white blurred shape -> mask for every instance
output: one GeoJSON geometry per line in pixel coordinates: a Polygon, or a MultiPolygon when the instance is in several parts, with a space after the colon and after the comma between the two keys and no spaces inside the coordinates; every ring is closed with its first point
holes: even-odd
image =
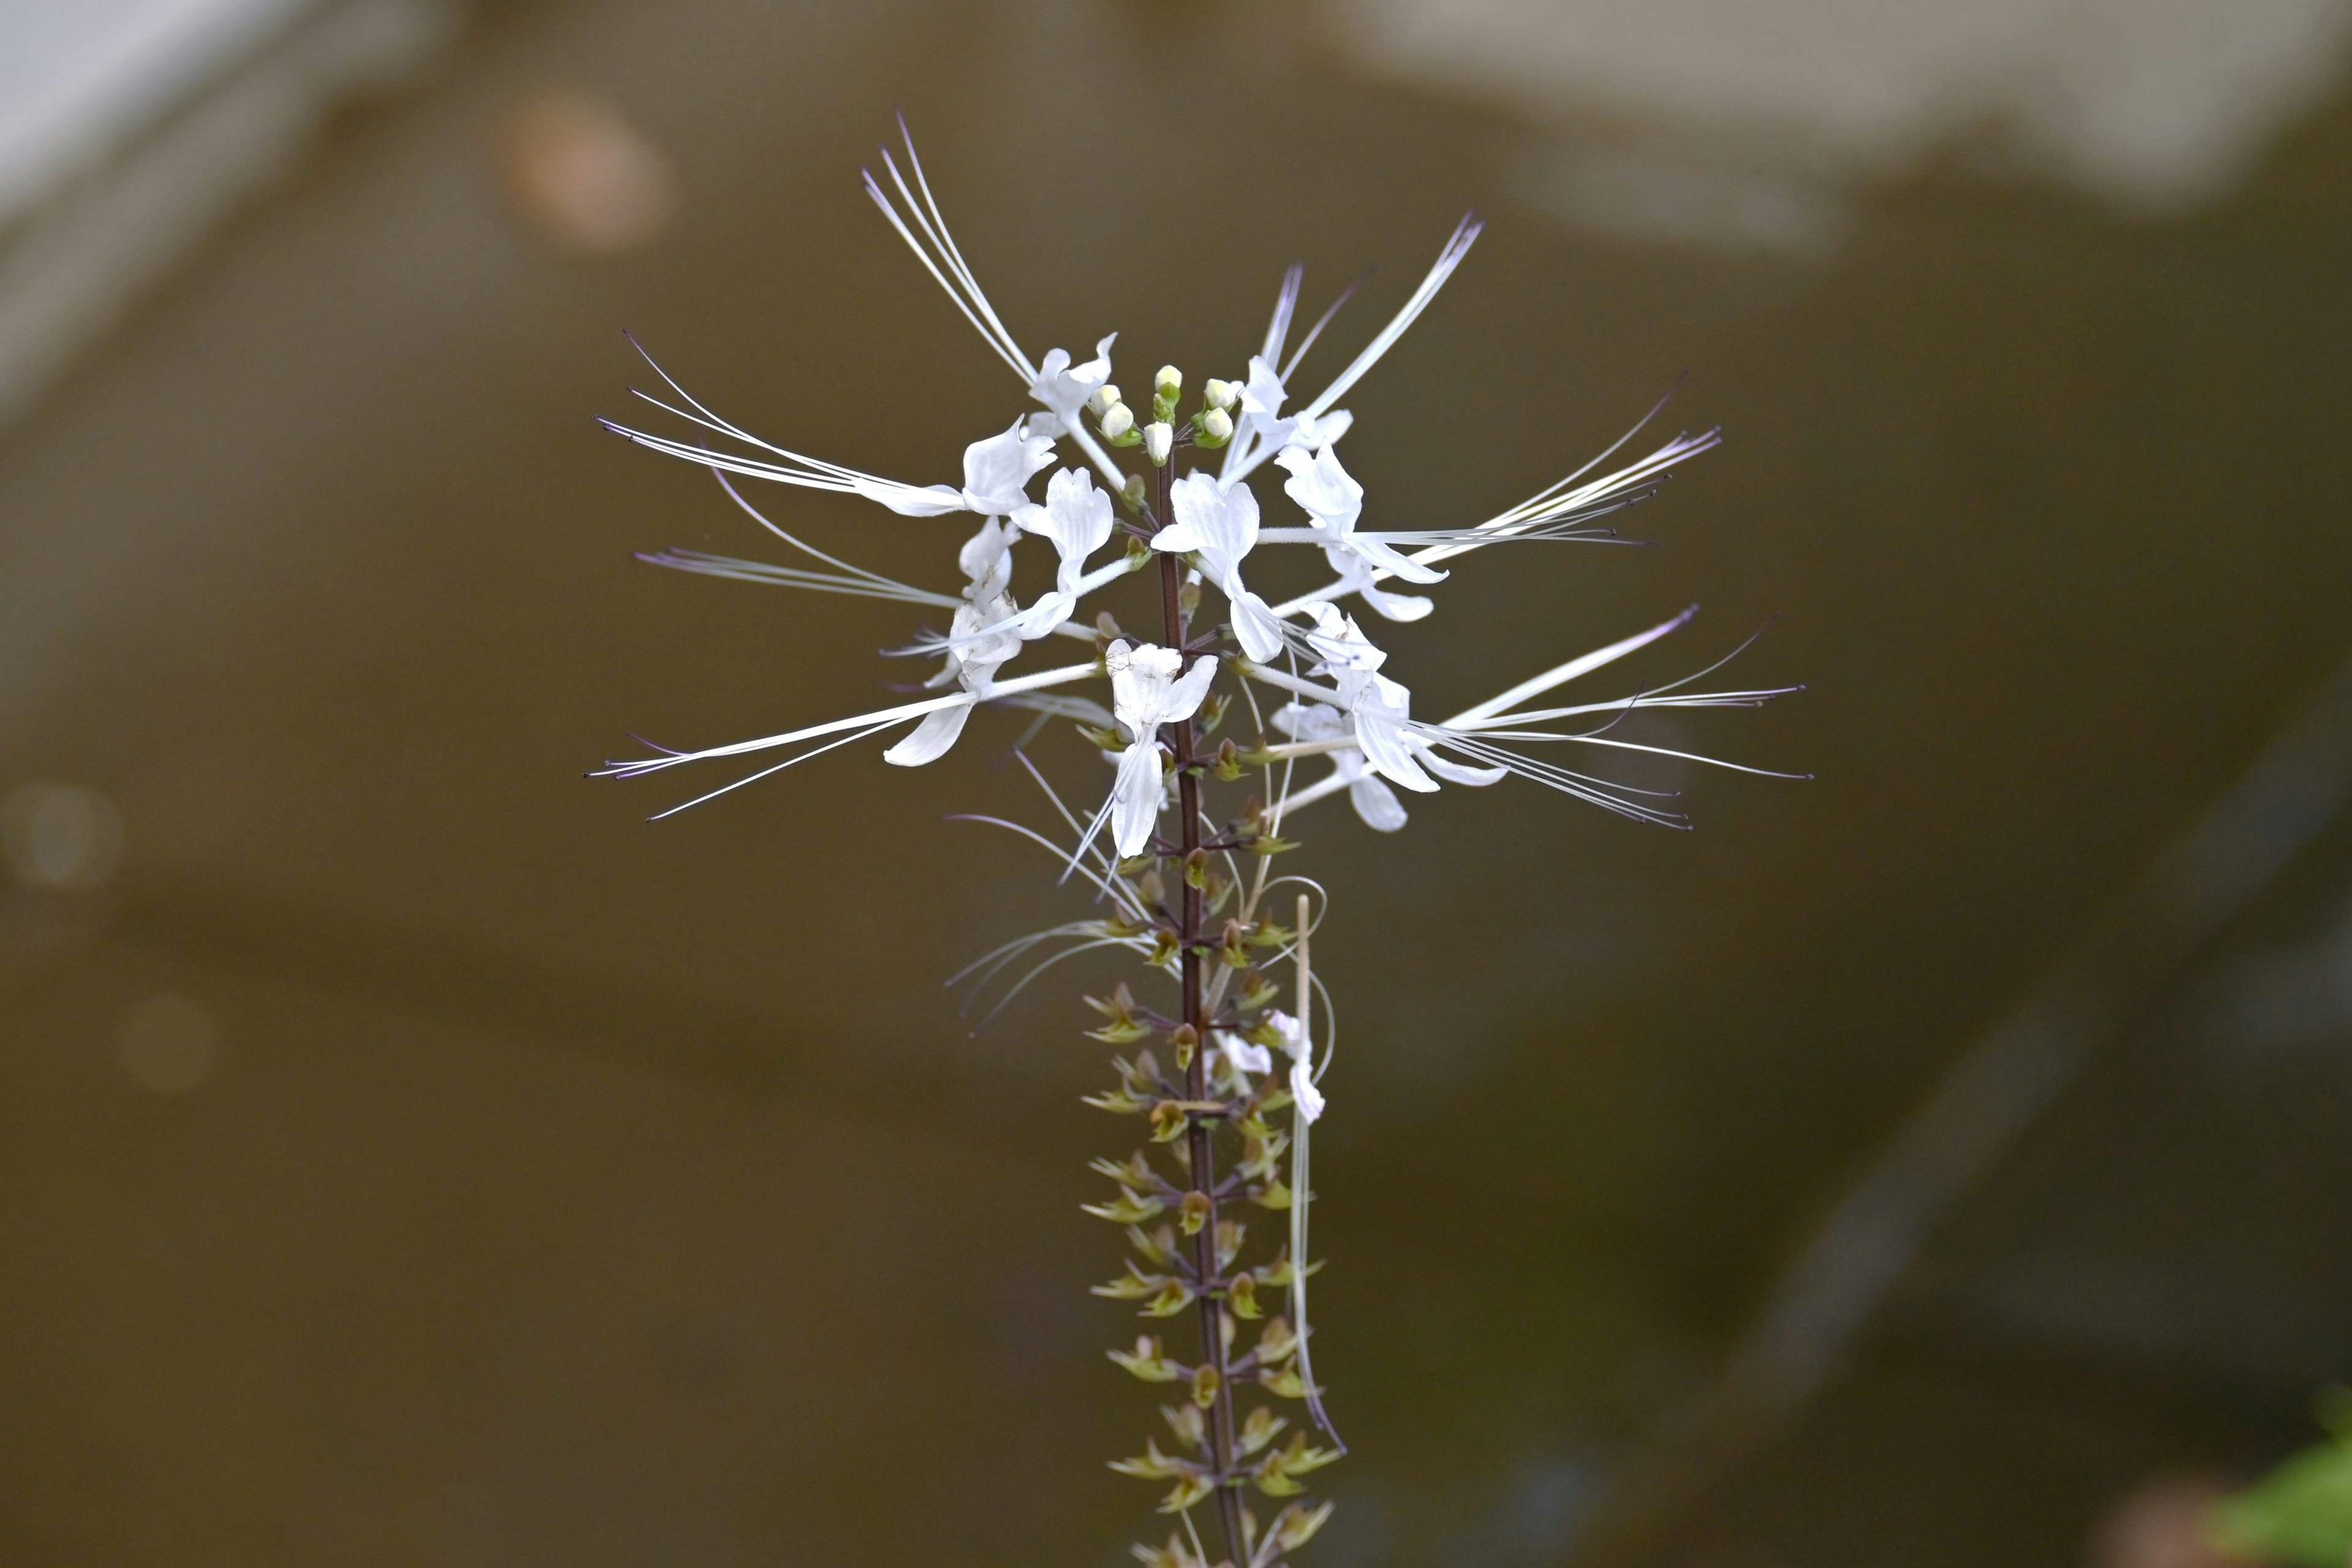
{"type": "Polygon", "coordinates": [[[317,0],[0,0],[0,221],[5,221],[140,129],[317,0]]]}
{"type": "MultiPolygon", "coordinates": [[[[1365,62],[1391,75],[1501,102],[1546,124],[1582,123],[1586,134],[1556,149],[1571,171],[1553,183],[1570,217],[1623,218],[1627,205],[1606,177],[1575,174],[1597,128],[1707,167],[1799,171],[1830,184],[1903,167],[1958,135],[1998,126],[2027,163],[2048,166],[2117,204],[2147,212],[2180,208],[2224,192],[2283,123],[2317,100],[2336,80],[2352,26],[2352,0],[1336,0],[1337,36],[1365,62]]],[[[1728,220],[1717,232],[1738,239],[1759,232],[1747,203],[1715,201],[1728,220]]],[[[1671,193],[1657,199],[1671,238],[1695,208],[1671,193]]]]}
{"type": "Polygon", "coordinates": [[[0,423],[25,408],[49,380],[226,216],[285,170],[331,109],[346,96],[398,79],[454,30],[457,0],[0,0],[0,423]]]}
{"type": "Polygon", "coordinates": [[[133,1005],[121,1019],[114,1037],[117,1059],[125,1073],[136,1086],[158,1094],[186,1093],[210,1079],[219,1064],[220,1029],[211,1012],[191,997],[169,993],[150,996],[133,1005]]]}
{"type": "Polygon", "coordinates": [[[122,824],[114,805],[102,795],[84,787],[52,782],[37,782],[19,786],[0,802],[0,845],[18,882],[30,886],[86,891],[102,885],[119,866],[123,846],[122,824]]]}

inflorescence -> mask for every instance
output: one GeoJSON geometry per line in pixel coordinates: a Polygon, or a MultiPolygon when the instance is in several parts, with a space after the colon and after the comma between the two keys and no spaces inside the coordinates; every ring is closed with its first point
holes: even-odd
{"type": "Polygon", "coordinates": [[[1134,1256],[1097,1294],[1134,1304],[1147,1321],[1194,1321],[1189,1361],[1149,1331],[1109,1357],[1139,1380],[1167,1386],[1168,1449],[1155,1437],[1113,1468],[1169,1486],[1160,1505],[1183,1529],[1136,1554],[1153,1568],[1273,1568],[1318,1531],[1332,1510],[1297,1500],[1306,1477],[1343,1454],[1312,1371],[1307,1306],[1310,1128],[1323,1113],[1337,1020],[1309,957],[1324,892],[1313,879],[1273,871],[1298,811],[1343,791],[1367,825],[1395,832],[1408,816],[1396,793],[1490,785],[1513,773],[1639,821],[1685,826],[1667,796],[1563,765],[1529,750],[1565,744],[1716,762],[1610,733],[1636,710],[1755,706],[1795,688],[1691,690],[1725,660],[1672,684],[1599,701],[1546,703],[1549,694],[1683,627],[1690,611],[1544,670],[1441,721],[1413,718],[1410,694],[1342,602],[1401,623],[1429,616],[1433,599],[1390,587],[1443,582],[1441,564],[1497,543],[1614,538],[1601,520],[1652,495],[1671,468],[1718,444],[1717,431],[1680,435],[1614,471],[1598,472],[1658,411],[1591,462],[1516,506],[1476,522],[1406,530],[1365,527],[1364,492],[1337,453],[1353,417],[1337,405],[1424,310],[1470,251],[1481,226],[1465,217],[1404,306],[1333,380],[1288,414],[1299,364],[1339,306],[1291,344],[1303,269],[1286,273],[1264,342],[1239,378],[1207,378],[1188,413],[1182,373],[1162,365],[1136,405],[1110,381],[1112,333],[1084,363],[1058,347],[1034,363],[1005,327],[954,242],[908,139],[905,169],[887,148],[867,195],[1037,405],[966,449],[961,484],[911,485],[775,447],[718,416],[655,367],[669,395],[638,395],[700,430],[689,440],[605,423],[625,438],[708,468],[737,505],[814,567],[671,550],[645,559],[693,573],[928,606],[949,619],[899,652],[941,660],[918,700],[756,740],[607,763],[601,775],[630,778],[709,760],[761,758],[763,766],[660,814],[665,816],[851,742],[905,729],[883,757],[913,767],[945,755],[982,704],[1070,720],[1112,772],[1100,801],[1069,805],[1016,748],[1055,815],[1048,831],[985,817],[1041,845],[1096,892],[1098,914],[1010,942],[959,977],[987,986],[1015,972],[997,1007],[1053,963],[1088,951],[1124,949],[1176,994],[1168,1011],[1145,1005],[1123,980],[1087,1003],[1098,1021],[1089,1037],[1119,1048],[1116,1083],[1087,1103],[1141,1121],[1143,1142],[1127,1160],[1094,1163],[1116,1192],[1086,1212],[1124,1227],[1134,1256]],[[908,519],[971,512],[982,521],[959,551],[960,591],[921,589],[848,563],[787,532],[744,500],[734,476],[856,496],[908,519]],[[1319,548],[1332,580],[1314,592],[1270,604],[1243,576],[1259,545],[1319,548]],[[1155,641],[1081,602],[1138,574],[1157,585],[1155,641]],[[1013,592],[1014,548],[1033,537],[1053,554],[1053,583],[1022,605],[1013,592]],[[1028,645],[1053,637],[1089,644],[1087,658],[1027,674],[1001,675],[1028,645]],[[1266,527],[1250,479],[1270,462],[1303,521],[1266,527]],[[1281,1241],[1245,1263],[1249,1210],[1279,1216],[1281,1241]],[[1213,1559],[1191,1516],[1203,1503],[1217,1512],[1225,1552],[1213,1559]],[[1255,729],[1247,741],[1216,738],[1239,700],[1255,729]],[[1243,1500],[1249,1491],[1282,1505],[1264,1526],[1243,1500]],[[1029,493],[1066,442],[1078,458],[1029,493]],[[1314,783],[1294,782],[1299,763],[1331,763],[1314,783]],[[1244,793],[1242,804],[1211,807],[1217,791],[1244,793]]]}

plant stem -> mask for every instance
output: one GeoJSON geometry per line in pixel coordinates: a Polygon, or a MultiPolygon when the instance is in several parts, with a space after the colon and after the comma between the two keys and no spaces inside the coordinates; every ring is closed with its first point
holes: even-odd
{"type": "MultiPolygon", "coordinates": [[[[1228,1479],[1234,1456],[1234,1417],[1223,1331],[1223,1300],[1209,1293],[1209,1282],[1218,1278],[1216,1249],[1218,1228],[1212,1127],[1196,1116],[1190,1121],[1188,1145],[1191,1185],[1207,1203],[1205,1218],[1194,1239],[1194,1264],[1202,1292],[1198,1304],[1202,1363],[1215,1370],[1217,1384],[1209,1423],[1210,1463],[1218,1479],[1215,1494],[1227,1556],[1235,1565],[1246,1562],[1239,1492],[1228,1479]]],[[[1186,1073],[1186,1096],[1196,1102],[1207,1100],[1207,1064],[1210,1047],[1205,1023],[1200,944],[1203,938],[1203,892],[1187,879],[1182,885],[1180,962],[1183,1022],[1193,1029],[1197,1040],[1186,1073]]],[[[1189,718],[1175,726],[1181,852],[1187,858],[1201,845],[1200,774],[1189,766],[1194,758],[1194,726],[1189,718]]],[[[1174,553],[1161,559],[1163,616],[1168,645],[1181,650],[1190,640],[1181,599],[1183,567],[1174,553]]],[[[1156,477],[1157,514],[1163,526],[1172,516],[1172,464],[1160,466],[1156,477]]]]}

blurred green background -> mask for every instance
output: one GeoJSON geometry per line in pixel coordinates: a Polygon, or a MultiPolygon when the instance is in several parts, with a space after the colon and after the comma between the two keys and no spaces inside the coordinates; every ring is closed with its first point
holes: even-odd
{"type": "MultiPolygon", "coordinates": [[[[1076,1103],[1103,1076],[1068,968],[971,1038],[940,981],[982,950],[1071,909],[1042,858],[944,813],[1037,814],[1002,716],[927,771],[852,749],[656,826],[641,818],[713,779],[583,783],[630,735],[712,744],[870,707],[912,620],[897,609],[648,571],[632,550],[763,551],[708,479],[598,432],[643,377],[626,328],[710,406],[795,449],[929,482],[1022,401],[866,200],[855,174],[904,107],[966,256],[1032,353],[1118,331],[1120,372],[1238,373],[1288,262],[1307,263],[1309,307],[1376,266],[1323,353],[1331,370],[1401,301],[1465,206],[1490,227],[1439,303],[1355,395],[1348,460],[1387,517],[1483,518],[1584,461],[1687,371],[1668,421],[1728,434],[1627,524],[1661,548],[1492,552],[1463,564],[1428,622],[1381,630],[1428,712],[1701,604],[1634,678],[1680,676],[1772,621],[1735,674],[1811,689],[1760,714],[1699,714],[1649,732],[1814,781],[1627,767],[1618,776],[1683,790],[1696,832],[1644,829],[1522,785],[1422,798],[1392,839],[1328,806],[1299,826],[1335,911],[1318,947],[1346,1030],[1318,1141],[1319,1369],[1351,1447],[1317,1563],[2189,1566],[2196,1501],[2310,1438],[2309,1394],[2352,1363],[2352,828],[2343,820],[2352,648],[2352,116],[2336,5],[1873,7],[1339,0],[1324,5],[511,0],[435,16],[350,4],[415,44],[400,74],[350,69],[274,142],[268,185],[137,240],[158,258],[91,306],[130,230],[87,220],[131,178],[166,210],[210,165],[147,154],[234,98],[177,100],[0,228],[0,342],[21,352],[0,460],[0,1556],[25,1564],[1115,1563],[1150,1525],[1145,1489],[1106,1471],[1151,1404],[1100,1356],[1130,1325],[1083,1287],[1116,1269],[1115,1237],[1076,1212],[1126,1132],[1076,1103]]],[[[867,566],[948,586],[957,526],[772,489],[772,515],[867,566]]],[[[251,89],[316,38],[335,7],[283,5],[205,90],[251,89]]],[[[1059,739],[1040,749],[1082,786],[1093,764],[1059,739]]]]}

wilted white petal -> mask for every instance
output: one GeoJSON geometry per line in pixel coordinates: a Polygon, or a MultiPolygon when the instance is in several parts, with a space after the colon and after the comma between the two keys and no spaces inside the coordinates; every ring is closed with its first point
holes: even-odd
{"type": "Polygon", "coordinates": [[[1289,1073],[1289,1089],[1302,1118],[1310,1125],[1320,1118],[1326,1107],[1326,1098],[1313,1081],[1307,1063],[1303,1060],[1295,1062],[1289,1073]]]}
{"type": "Polygon", "coordinates": [[[1234,1067],[1244,1071],[1263,1074],[1272,1071],[1272,1055],[1265,1047],[1255,1044],[1230,1031],[1214,1031],[1212,1037],[1219,1054],[1234,1067]]]}

